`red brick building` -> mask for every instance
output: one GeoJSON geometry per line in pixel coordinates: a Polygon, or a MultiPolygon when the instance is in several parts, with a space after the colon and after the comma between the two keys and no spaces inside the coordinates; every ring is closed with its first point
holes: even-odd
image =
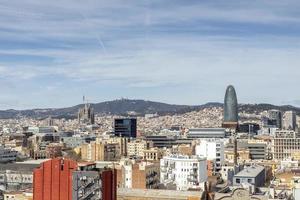
{"type": "Polygon", "coordinates": [[[33,200],[72,200],[72,172],[77,169],[77,163],[74,161],[60,158],[56,158],[42,163],[40,168],[34,170],[33,191],[33,200]]]}
{"type": "Polygon", "coordinates": [[[105,168],[97,168],[95,163],[77,163],[71,160],[60,158],[55,158],[41,164],[40,168],[34,170],[33,189],[33,200],[61,200],[84,199],[88,198],[95,199],[112,200],[116,200],[116,183],[117,181],[116,170],[105,168]]]}

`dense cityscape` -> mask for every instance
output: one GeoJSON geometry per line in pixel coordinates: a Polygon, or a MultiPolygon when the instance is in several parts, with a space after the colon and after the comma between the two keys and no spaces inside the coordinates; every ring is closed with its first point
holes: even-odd
{"type": "Polygon", "coordinates": [[[135,117],[131,116],[99,115],[95,114],[93,108],[89,103],[85,103],[78,111],[77,119],[55,119],[51,117],[44,119],[35,119],[23,117],[16,119],[9,119],[1,120],[0,184],[1,188],[1,198],[5,200],[20,199],[46,200],[51,199],[102,199],[107,200],[118,199],[122,200],[137,199],[171,199],[206,200],[255,199],[268,200],[283,199],[290,200],[300,198],[299,171],[300,155],[299,151],[300,145],[297,114],[293,111],[265,110],[259,114],[239,113],[237,95],[233,86],[228,86],[224,99],[224,108],[212,107],[177,115],[165,115],[161,116],[155,113],[149,113],[144,116],[135,117]]]}
{"type": "Polygon", "coordinates": [[[300,96],[299,92],[300,62],[300,0],[132,0],[128,1],[120,0],[0,0],[0,200],[300,200],[300,96]]]}

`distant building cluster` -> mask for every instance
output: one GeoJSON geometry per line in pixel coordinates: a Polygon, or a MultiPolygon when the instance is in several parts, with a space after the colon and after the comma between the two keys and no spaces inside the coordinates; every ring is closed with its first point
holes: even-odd
{"type": "Polygon", "coordinates": [[[0,120],[0,200],[128,200],[148,200],[152,199],[165,200],[175,199],[196,200],[234,200],[239,199],[254,200],[295,200],[300,199],[300,136],[297,112],[286,110],[265,110],[259,113],[239,112],[236,90],[233,86],[227,86],[224,102],[224,108],[214,107],[178,115],[161,115],[150,113],[143,117],[104,115],[95,115],[92,105],[86,103],[78,110],[78,119],[56,119],[51,117],[44,119],[35,119],[25,118],[0,120]]]}

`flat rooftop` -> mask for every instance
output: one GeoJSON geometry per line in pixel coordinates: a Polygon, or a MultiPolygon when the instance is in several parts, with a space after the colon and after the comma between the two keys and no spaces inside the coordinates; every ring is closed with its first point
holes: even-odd
{"type": "Polygon", "coordinates": [[[265,169],[263,166],[255,165],[248,167],[245,168],[241,171],[234,176],[236,177],[255,177],[265,169]]]}

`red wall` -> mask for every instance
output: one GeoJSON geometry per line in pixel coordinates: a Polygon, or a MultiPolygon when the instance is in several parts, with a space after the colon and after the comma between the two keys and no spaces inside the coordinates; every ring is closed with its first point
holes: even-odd
{"type": "Polygon", "coordinates": [[[102,189],[103,199],[106,200],[116,200],[117,198],[116,190],[117,184],[117,172],[115,168],[114,170],[110,170],[104,171],[102,173],[102,178],[103,184],[102,189]]]}
{"type": "Polygon", "coordinates": [[[72,172],[77,169],[77,163],[74,161],[60,158],[56,158],[42,163],[41,167],[35,170],[34,169],[33,190],[33,200],[72,200],[72,172]]]}

